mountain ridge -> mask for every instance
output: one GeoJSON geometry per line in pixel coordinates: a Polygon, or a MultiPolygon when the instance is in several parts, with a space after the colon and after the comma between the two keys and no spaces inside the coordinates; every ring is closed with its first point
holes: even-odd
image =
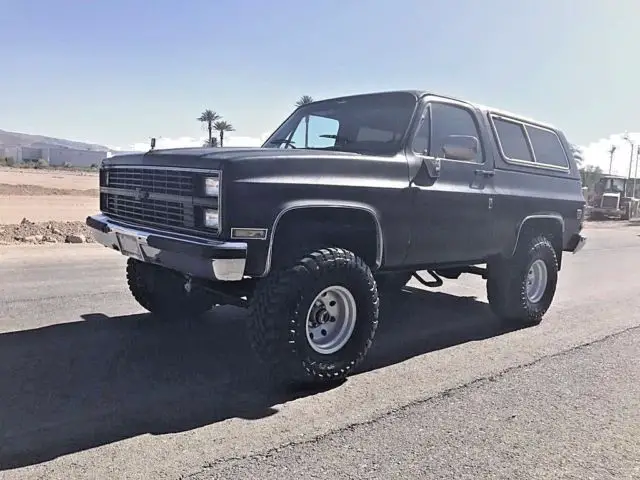
{"type": "Polygon", "coordinates": [[[32,146],[38,148],[57,147],[77,149],[81,150],[98,151],[114,152],[114,149],[99,144],[76,141],[53,137],[42,135],[38,135],[7,131],[0,129],[0,147],[27,147],[32,146]]]}

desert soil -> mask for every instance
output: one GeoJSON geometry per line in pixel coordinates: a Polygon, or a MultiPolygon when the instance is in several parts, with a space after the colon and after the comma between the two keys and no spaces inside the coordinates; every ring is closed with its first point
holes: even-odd
{"type": "Polygon", "coordinates": [[[75,189],[82,190],[95,189],[98,185],[98,177],[97,172],[93,172],[57,170],[22,169],[5,167],[0,167],[0,184],[19,185],[31,185],[49,188],[55,188],[64,190],[75,189]]]}
{"type": "MultiPolygon", "coordinates": [[[[8,242],[10,237],[21,237],[33,235],[47,235],[48,222],[77,222],[70,224],[70,228],[77,229],[77,224],[82,224],[85,217],[99,210],[98,189],[98,178],[96,173],[88,172],[74,172],[1,168],[0,173],[0,227],[6,232],[0,236],[0,241],[8,242]],[[29,235],[22,235],[25,226],[17,227],[24,218],[31,222],[29,235]]],[[[76,233],[82,233],[86,230],[83,228],[76,233]]]]}

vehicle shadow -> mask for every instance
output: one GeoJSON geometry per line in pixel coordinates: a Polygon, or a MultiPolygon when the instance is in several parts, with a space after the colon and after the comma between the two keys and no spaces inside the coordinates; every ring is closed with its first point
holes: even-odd
{"type": "MultiPolygon", "coordinates": [[[[256,364],[248,343],[245,311],[232,307],[218,307],[203,319],[166,322],[147,314],[113,317],[92,313],[83,316],[84,321],[53,325],[38,329],[0,334],[0,470],[32,465],[64,455],[147,433],[156,434],[185,431],[231,418],[260,419],[277,413],[273,406],[314,392],[281,393],[269,388],[256,364]]],[[[443,293],[433,293],[407,287],[392,304],[383,305],[378,336],[368,358],[359,371],[378,369],[425,353],[470,341],[493,337],[504,332],[485,304],[472,297],[457,297],[443,293]]]]}

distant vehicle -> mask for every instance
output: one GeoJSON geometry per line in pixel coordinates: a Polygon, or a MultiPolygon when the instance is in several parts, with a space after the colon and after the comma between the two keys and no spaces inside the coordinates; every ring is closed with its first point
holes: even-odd
{"type": "Polygon", "coordinates": [[[581,234],[585,206],[578,169],[564,134],[551,126],[513,114],[438,95],[413,90],[348,96],[310,103],[297,108],[259,148],[202,148],[153,150],[144,154],[116,155],[103,161],[100,172],[100,213],[86,219],[98,242],[128,256],[127,281],[134,298],[148,311],[175,318],[203,313],[217,303],[249,306],[251,320],[248,326],[253,348],[278,380],[324,383],[348,376],[366,356],[376,333],[380,300],[400,290],[412,277],[430,287],[442,286],[442,277],[454,279],[465,273],[486,277],[489,305],[501,320],[519,326],[538,324],[553,301],[564,252],[579,252],[586,240],[581,234]],[[417,271],[427,271],[434,279],[427,282],[417,271]]]}
{"type": "Polygon", "coordinates": [[[608,219],[627,220],[635,218],[639,216],[639,199],[626,195],[631,184],[628,183],[634,180],[619,176],[603,174],[598,182],[595,186],[595,192],[588,204],[588,215],[590,219],[608,219]]]}

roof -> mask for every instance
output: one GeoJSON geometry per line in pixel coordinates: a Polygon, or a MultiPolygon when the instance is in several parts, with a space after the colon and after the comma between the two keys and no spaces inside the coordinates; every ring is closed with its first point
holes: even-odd
{"type": "Polygon", "coordinates": [[[477,109],[486,114],[494,114],[511,118],[515,120],[519,120],[523,122],[535,124],[550,129],[557,130],[557,127],[549,123],[545,122],[529,117],[502,109],[497,108],[484,105],[464,99],[431,91],[419,90],[408,90],[396,90],[369,92],[335,97],[319,100],[311,103],[318,103],[331,100],[345,99],[362,96],[398,93],[405,93],[413,95],[419,98],[429,95],[466,104],[477,109]]]}

